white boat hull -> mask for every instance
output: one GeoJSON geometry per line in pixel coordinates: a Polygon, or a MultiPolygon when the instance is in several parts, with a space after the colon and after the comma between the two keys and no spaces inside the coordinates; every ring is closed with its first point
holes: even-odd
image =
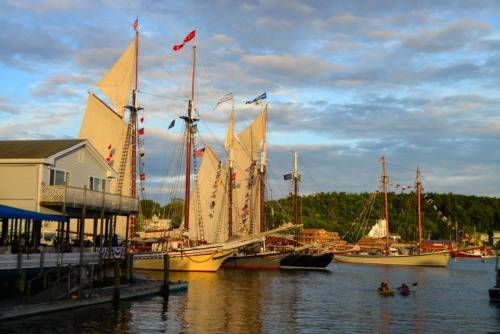
{"type": "Polygon", "coordinates": [[[387,256],[381,255],[365,255],[353,254],[335,255],[334,258],[337,262],[362,264],[385,265],[414,266],[424,266],[447,267],[450,257],[449,252],[433,252],[431,253],[427,253],[408,255],[391,255],[387,256]]]}
{"type": "MultiPolygon", "coordinates": [[[[169,258],[169,271],[188,271],[211,272],[217,271],[221,266],[224,261],[235,252],[232,250],[206,249],[198,249],[194,250],[186,250],[182,251],[168,252],[169,258]]],[[[164,261],[163,256],[167,253],[140,253],[134,254],[133,267],[134,269],[145,270],[164,270],[164,261]]]]}

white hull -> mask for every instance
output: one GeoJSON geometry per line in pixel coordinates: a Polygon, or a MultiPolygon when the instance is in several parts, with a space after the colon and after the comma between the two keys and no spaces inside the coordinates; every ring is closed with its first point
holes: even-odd
{"type": "Polygon", "coordinates": [[[381,255],[363,255],[355,254],[335,255],[334,258],[337,262],[363,264],[386,265],[415,266],[426,266],[447,267],[450,257],[449,252],[433,252],[431,253],[426,253],[410,255],[391,255],[387,256],[381,255]]]}
{"type": "MultiPolygon", "coordinates": [[[[190,249],[179,251],[168,252],[169,258],[169,271],[190,271],[213,272],[217,271],[225,260],[233,254],[234,250],[228,250],[224,251],[216,248],[209,248],[205,249],[190,249]]],[[[140,253],[134,254],[133,267],[134,269],[145,270],[164,270],[164,261],[163,256],[167,253],[140,253]]]]}

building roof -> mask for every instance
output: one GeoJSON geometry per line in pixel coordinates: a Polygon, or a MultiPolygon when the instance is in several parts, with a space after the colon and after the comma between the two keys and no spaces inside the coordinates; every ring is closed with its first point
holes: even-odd
{"type": "Polygon", "coordinates": [[[41,159],[49,157],[59,152],[69,148],[85,140],[86,139],[66,139],[62,140],[22,140],[0,141],[0,159],[41,159]]]}

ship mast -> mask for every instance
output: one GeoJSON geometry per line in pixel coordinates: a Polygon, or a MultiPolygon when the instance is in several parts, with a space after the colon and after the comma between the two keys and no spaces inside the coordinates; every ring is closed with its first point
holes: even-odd
{"type": "Polygon", "coordinates": [[[191,97],[188,103],[187,116],[183,116],[180,118],[184,119],[186,126],[186,155],[185,178],[185,185],[184,208],[184,228],[189,231],[189,220],[190,198],[190,189],[191,167],[191,159],[193,139],[193,125],[197,120],[192,118],[194,107],[195,81],[196,55],[196,43],[194,40],[192,48],[193,52],[192,65],[191,95],[191,97]]]}
{"type": "Polygon", "coordinates": [[[422,222],[421,201],[421,182],[420,177],[421,179],[419,167],[417,167],[416,178],[416,183],[417,205],[417,212],[418,234],[418,250],[420,254],[422,251],[422,222]]]}
{"type": "Polygon", "coordinates": [[[300,174],[298,170],[298,156],[297,152],[294,152],[293,159],[293,170],[292,175],[294,191],[293,196],[293,216],[294,214],[293,221],[295,225],[296,225],[300,223],[298,190],[299,190],[298,186],[300,179],[300,174]]]}
{"type": "MultiPolygon", "coordinates": [[[[259,201],[260,201],[259,205],[260,211],[260,232],[266,232],[266,219],[265,200],[265,196],[266,186],[265,181],[266,175],[267,155],[267,151],[266,142],[264,138],[261,150],[260,176],[260,187],[259,192],[260,196],[259,201]]],[[[267,133],[267,103],[264,108],[266,120],[265,119],[266,128],[264,129],[264,133],[267,133]]]]}
{"type": "Polygon", "coordinates": [[[382,164],[382,178],[384,194],[384,217],[386,224],[386,233],[385,250],[386,254],[389,254],[389,219],[388,198],[388,179],[386,167],[386,163],[385,156],[381,156],[380,160],[382,164]]]}
{"type": "MultiPolygon", "coordinates": [[[[135,53],[135,82],[134,89],[132,92],[132,105],[130,109],[130,120],[129,120],[131,128],[131,144],[132,148],[131,153],[131,195],[133,198],[137,197],[137,129],[137,113],[141,108],[138,107],[137,90],[138,92],[138,58],[139,40],[139,36],[138,25],[135,31],[136,44],[135,53]]],[[[135,232],[136,220],[136,216],[132,215],[130,218],[130,235],[133,239],[135,232]]]]}
{"type": "Polygon", "coordinates": [[[233,226],[233,186],[234,182],[233,177],[233,158],[234,153],[233,148],[234,132],[233,134],[234,128],[234,98],[232,104],[232,108],[230,118],[230,123],[231,133],[228,135],[232,137],[229,140],[230,144],[228,148],[229,152],[228,157],[228,174],[229,178],[228,187],[228,238],[232,238],[233,226]]]}

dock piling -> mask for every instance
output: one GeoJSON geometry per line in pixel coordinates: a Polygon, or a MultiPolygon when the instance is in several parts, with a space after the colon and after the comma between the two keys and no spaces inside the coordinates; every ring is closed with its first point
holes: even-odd
{"type": "Polygon", "coordinates": [[[168,296],[169,294],[169,256],[166,252],[163,257],[164,262],[163,279],[163,292],[165,296],[168,296]]]}
{"type": "Polygon", "coordinates": [[[120,298],[120,272],[119,263],[115,258],[114,265],[114,297],[113,299],[115,303],[119,302],[120,298]]]}

